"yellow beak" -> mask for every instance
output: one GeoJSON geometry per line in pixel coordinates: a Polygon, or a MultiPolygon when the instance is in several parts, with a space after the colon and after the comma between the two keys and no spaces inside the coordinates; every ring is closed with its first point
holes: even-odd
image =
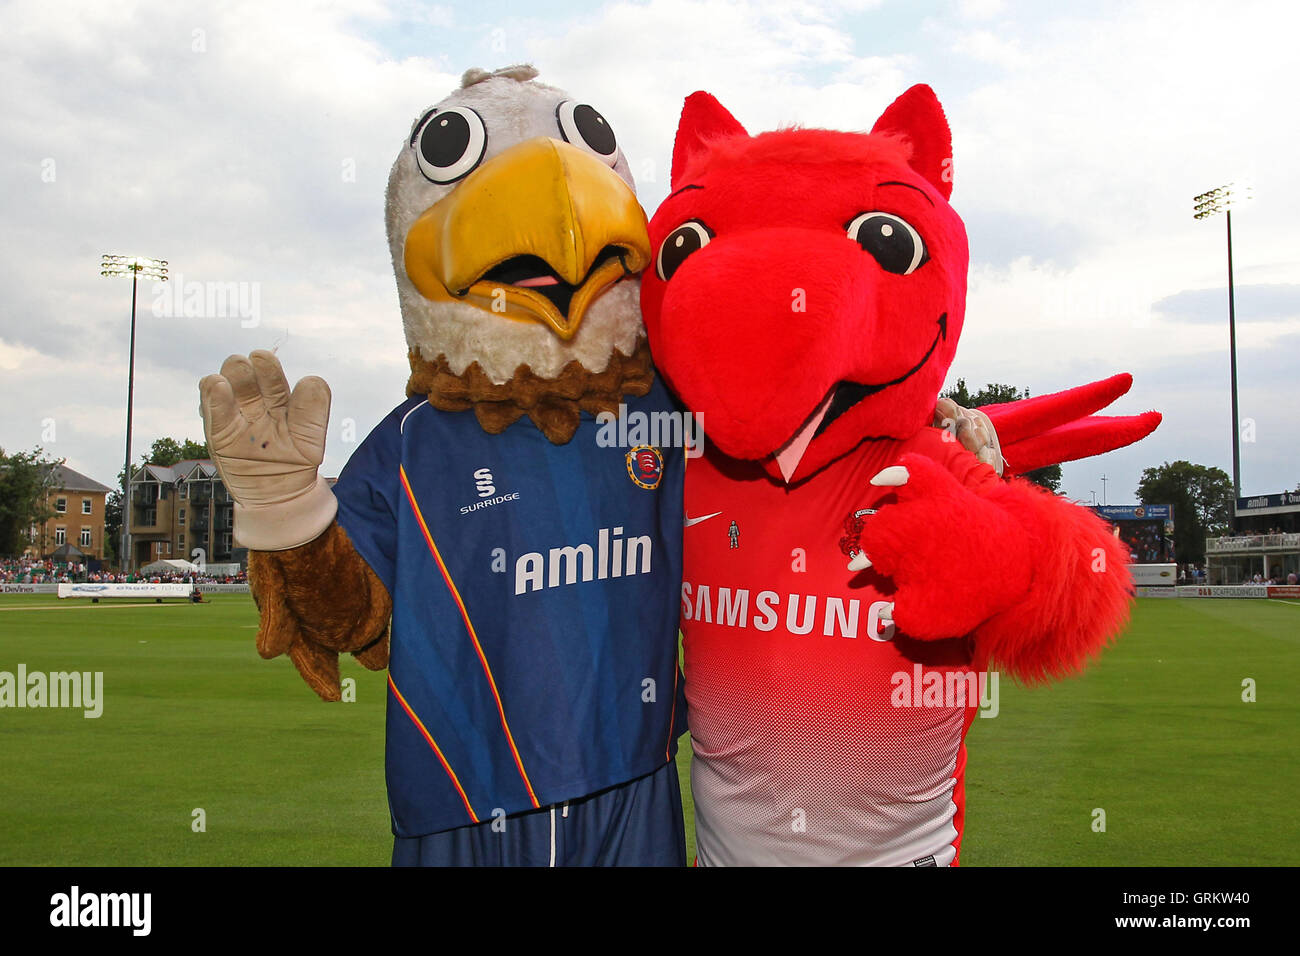
{"type": "Polygon", "coordinates": [[[651,260],[645,214],[631,189],[617,173],[592,155],[559,140],[541,137],[520,143],[484,163],[451,192],[421,214],[406,235],[403,265],[420,294],[433,301],[466,301],[494,314],[544,324],[566,341],[575,334],[588,307],[606,288],[625,276],[640,273],[651,260]]]}

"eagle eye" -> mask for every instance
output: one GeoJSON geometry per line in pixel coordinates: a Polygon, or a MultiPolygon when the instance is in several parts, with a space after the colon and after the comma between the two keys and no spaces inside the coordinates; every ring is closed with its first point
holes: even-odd
{"type": "Polygon", "coordinates": [[[427,179],[439,185],[448,185],[463,178],[480,164],[486,149],[486,129],[482,119],[473,109],[461,106],[432,111],[417,126],[411,140],[420,170],[427,179]]]}
{"type": "Polygon", "coordinates": [[[564,101],[559,104],[556,111],[557,121],[564,141],[587,150],[612,167],[617,161],[619,152],[616,137],[607,120],[592,106],[571,101],[564,101]]]}

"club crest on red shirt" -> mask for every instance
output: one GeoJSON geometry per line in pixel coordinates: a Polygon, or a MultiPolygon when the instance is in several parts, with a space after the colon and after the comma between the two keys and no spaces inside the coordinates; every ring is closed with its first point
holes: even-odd
{"type": "Polygon", "coordinates": [[[843,527],[846,533],[840,540],[839,545],[842,553],[851,558],[856,556],[860,550],[859,542],[860,536],[865,526],[865,517],[876,513],[876,509],[865,508],[856,510],[844,518],[843,527]]]}

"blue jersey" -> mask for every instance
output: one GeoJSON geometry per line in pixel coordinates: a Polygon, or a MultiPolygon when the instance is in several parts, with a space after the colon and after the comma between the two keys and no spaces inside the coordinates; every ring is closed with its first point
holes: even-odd
{"type": "MultiPolygon", "coordinates": [[[[419,395],[404,402],[380,423],[348,461],[334,489],[339,505],[337,520],[393,598],[388,692],[386,774],[395,835],[420,836],[586,795],[650,773],[672,758],[685,723],[677,647],[683,516],[684,451],[679,447],[609,445],[614,429],[585,413],[572,440],[557,447],[525,420],[494,436],[484,432],[472,412],[440,412],[419,395]]],[[[646,397],[627,400],[628,420],[673,409],[658,380],[646,397]]]]}

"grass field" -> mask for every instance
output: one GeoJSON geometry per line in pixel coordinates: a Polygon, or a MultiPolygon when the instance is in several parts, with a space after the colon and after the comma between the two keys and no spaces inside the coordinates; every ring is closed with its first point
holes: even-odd
{"type": "MultiPolygon", "coordinates": [[[[0,865],[385,865],[391,850],[383,775],[384,677],[346,661],[343,674],[357,681],[357,702],[326,707],[303,686],[287,660],[261,661],[253,649],[257,612],[247,596],[218,596],[205,606],[84,604],[42,596],[0,596],[0,671],[103,671],[105,692],[103,716],[87,720],[79,710],[0,709],[0,865]],[[194,810],[205,812],[206,832],[191,830],[194,810]]],[[[1142,600],[1128,634],[1084,678],[1029,692],[1002,681],[999,717],[976,720],[970,732],[963,865],[1271,865],[1295,863],[1300,839],[1293,797],[1300,789],[1300,605],[1239,600],[1142,600]],[[1244,678],[1257,681],[1257,703],[1241,701],[1244,678]],[[1093,832],[1094,809],[1105,810],[1106,832],[1093,832]]],[[[687,746],[679,757],[691,835],[687,746]]]]}

